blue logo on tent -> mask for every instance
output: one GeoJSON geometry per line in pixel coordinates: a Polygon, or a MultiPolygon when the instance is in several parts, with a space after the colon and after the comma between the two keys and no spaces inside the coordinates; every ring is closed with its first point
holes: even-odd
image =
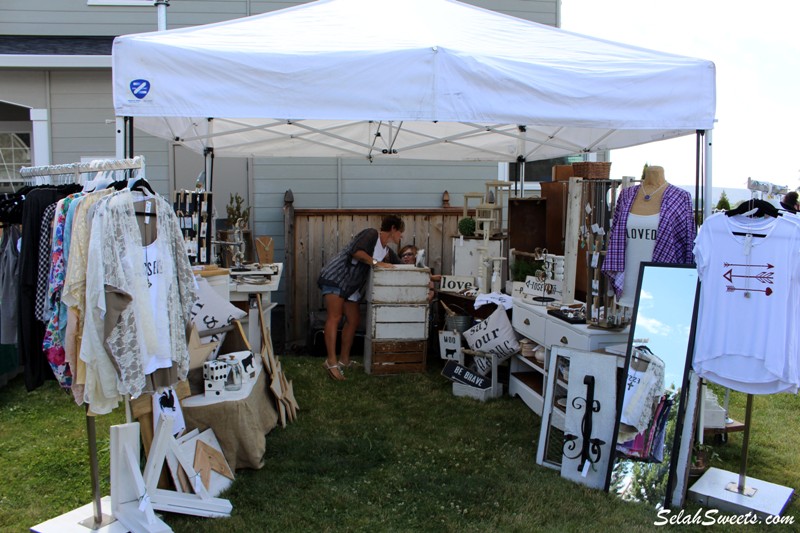
{"type": "Polygon", "coordinates": [[[130,82],[130,89],[133,95],[138,99],[143,99],[149,92],[151,86],[148,80],[141,79],[137,79],[130,82]]]}

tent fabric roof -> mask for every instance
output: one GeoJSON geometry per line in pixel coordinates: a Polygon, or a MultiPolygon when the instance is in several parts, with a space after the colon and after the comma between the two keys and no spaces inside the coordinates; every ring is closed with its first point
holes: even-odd
{"type": "Polygon", "coordinates": [[[114,107],[118,116],[134,116],[136,127],[157,136],[179,140],[198,152],[211,145],[216,155],[379,157],[457,160],[513,161],[521,156],[528,160],[635,145],[713,128],[715,108],[715,70],[713,62],[653,51],[585,36],[482,9],[452,0],[320,0],[291,8],[210,25],[118,37],[113,44],[114,107]]]}

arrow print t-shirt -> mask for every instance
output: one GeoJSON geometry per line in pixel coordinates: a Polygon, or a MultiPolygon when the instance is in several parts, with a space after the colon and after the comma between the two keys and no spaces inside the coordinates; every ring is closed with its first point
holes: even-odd
{"type": "Polygon", "coordinates": [[[695,242],[694,250],[701,286],[695,353],[693,366],[698,375],[711,381],[741,392],[760,394],[787,392],[796,393],[800,379],[798,372],[798,336],[800,292],[800,220],[793,216],[753,219],[741,216],[729,217],[721,212],[708,218],[701,227],[695,242]]]}

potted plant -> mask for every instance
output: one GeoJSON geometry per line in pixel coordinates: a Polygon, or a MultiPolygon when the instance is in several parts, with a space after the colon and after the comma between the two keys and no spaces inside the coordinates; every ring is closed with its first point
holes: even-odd
{"type": "Polygon", "coordinates": [[[691,479],[699,478],[711,465],[712,462],[717,462],[721,461],[720,457],[713,447],[707,444],[697,442],[693,447],[692,452],[690,469],[689,474],[691,479]]]}
{"type": "Polygon", "coordinates": [[[460,219],[458,223],[458,230],[461,235],[465,237],[471,237],[475,235],[476,225],[475,219],[471,217],[465,217],[460,219]]]}
{"type": "Polygon", "coordinates": [[[231,193],[229,201],[226,207],[227,219],[225,219],[225,229],[218,229],[218,240],[228,242],[236,242],[240,237],[244,244],[237,248],[231,246],[223,247],[220,251],[222,267],[230,267],[234,262],[234,254],[239,250],[244,256],[239,258],[245,262],[251,262],[253,257],[251,233],[249,227],[249,219],[250,207],[245,207],[243,197],[238,193],[231,193]],[[237,236],[237,231],[241,232],[241,237],[237,236]]]}
{"type": "Polygon", "coordinates": [[[242,226],[246,228],[249,227],[249,215],[250,207],[244,207],[244,199],[237,193],[231,193],[229,202],[226,207],[228,227],[230,229],[234,229],[238,220],[243,219],[242,226]]]}

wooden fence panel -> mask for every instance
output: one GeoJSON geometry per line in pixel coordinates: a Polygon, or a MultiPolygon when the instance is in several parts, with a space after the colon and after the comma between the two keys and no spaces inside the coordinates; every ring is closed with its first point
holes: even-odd
{"type": "Polygon", "coordinates": [[[458,221],[462,215],[462,208],[394,209],[283,209],[287,216],[294,215],[294,220],[284,223],[287,230],[286,241],[293,244],[295,272],[288,279],[294,279],[294,287],[287,287],[287,343],[292,344],[305,344],[308,336],[310,312],[324,309],[324,303],[316,283],[321,267],[350,242],[359,231],[367,227],[379,228],[384,215],[396,214],[404,220],[406,227],[401,245],[413,244],[426,250],[427,265],[440,274],[450,274],[452,262],[452,237],[456,236],[458,221]]]}

